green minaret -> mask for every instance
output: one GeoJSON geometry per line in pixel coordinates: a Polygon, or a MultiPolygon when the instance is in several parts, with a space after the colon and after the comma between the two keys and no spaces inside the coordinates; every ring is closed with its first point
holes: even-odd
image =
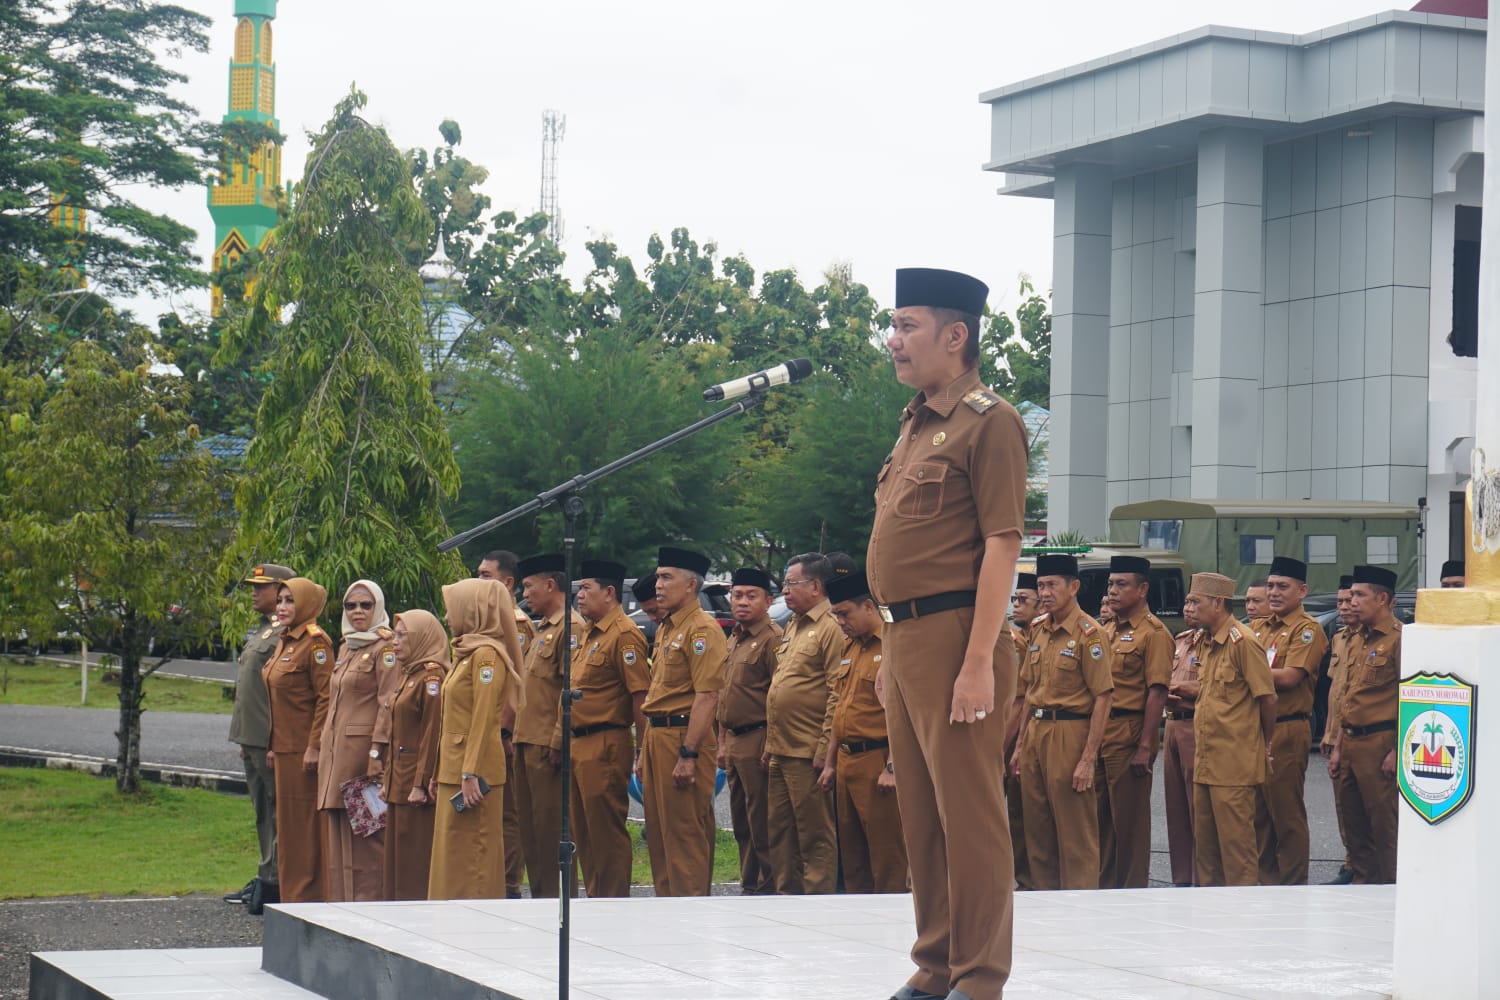
{"type": "MultiPolygon", "coordinates": [[[[277,222],[277,194],[281,181],[281,144],[267,141],[247,156],[226,151],[218,178],[209,185],[208,202],[216,229],[213,271],[212,310],[216,316],[222,311],[223,295],[216,277],[251,248],[260,248],[277,222]]],[[[275,71],[272,52],[272,36],[277,0],[235,0],[235,43],[229,71],[229,104],[223,123],[250,122],[278,130],[275,114],[275,71]]]]}

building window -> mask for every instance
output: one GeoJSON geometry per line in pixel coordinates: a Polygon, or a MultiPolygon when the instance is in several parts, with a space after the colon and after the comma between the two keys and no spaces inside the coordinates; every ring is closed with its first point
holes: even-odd
{"type": "Polygon", "coordinates": [[[1337,535],[1310,535],[1305,537],[1305,562],[1310,565],[1321,564],[1333,564],[1337,562],[1337,535]]]}
{"type": "Polygon", "coordinates": [[[1183,522],[1180,518],[1167,520],[1143,520],[1140,525],[1140,535],[1139,542],[1142,548],[1160,549],[1172,551],[1178,551],[1183,522]]]}
{"type": "Polygon", "coordinates": [[[1181,571],[1176,569],[1162,570],[1153,569],[1150,574],[1150,586],[1148,594],[1148,603],[1153,613],[1177,615],[1182,612],[1184,601],[1184,583],[1181,571]]]}
{"type": "Polygon", "coordinates": [[[1452,302],[1452,329],[1448,339],[1453,353],[1461,357],[1477,357],[1479,272],[1482,208],[1469,206],[1459,206],[1455,208],[1454,230],[1452,302]]]}
{"type": "Polygon", "coordinates": [[[1393,565],[1398,562],[1397,553],[1397,536],[1369,536],[1366,540],[1366,565],[1393,565]]]}
{"type": "Polygon", "coordinates": [[[1239,539],[1240,555],[1240,561],[1242,565],[1268,565],[1272,562],[1274,555],[1274,536],[1260,535],[1241,535],[1239,539]]]}

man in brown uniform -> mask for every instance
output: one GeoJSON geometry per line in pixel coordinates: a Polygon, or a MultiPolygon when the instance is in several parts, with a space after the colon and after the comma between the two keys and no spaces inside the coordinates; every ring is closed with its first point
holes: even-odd
{"type": "Polygon", "coordinates": [[[1192,886],[1195,881],[1195,847],[1192,815],[1193,791],[1193,761],[1196,750],[1194,731],[1195,704],[1199,674],[1195,647],[1199,634],[1196,618],[1184,609],[1183,619],[1190,627],[1177,635],[1174,641],[1173,673],[1169,684],[1164,731],[1164,795],[1172,882],[1177,887],[1192,886]]]}
{"type": "Polygon", "coordinates": [[[908,867],[897,799],[895,769],[889,758],[889,743],[884,711],[877,696],[876,684],[882,660],[881,619],[878,608],[870,597],[865,573],[858,571],[831,580],[827,587],[833,615],[847,640],[842,647],[838,677],[838,700],[831,731],[838,753],[836,801],[839,850],[847,893],[894,893],[907,891],[908,867]]]}
{"type": "MultiPolygon", "coordinates": [[[[1016,888],[1027,890],[1033,889],[1025,847],[1025,835],[1023,815],[1023,796],[1019,777],[1012,772],[1008,764],[1015,751],[1025,709],[1024,697],[1017,697],[1010,714],[1003,759],[1006,763],[1005,792],[1013,855],[1016,888]]],[[[1027,657],[1032,621],[1041,614],[1035,573],[1018,573],[1011,599],[1011,624],[1008,629],[1015,648],[1017,664],[1023,663],[1027,657]]],[[[1024,695],[1024,691],[1018,688],[1018,693],[1024,695]]]]}
{"type": "Polygon", "coordinates": [[[1194,574],[1186,603],[1203,627],[1194,649],[1200,671],[1195,713],[1194,809],[1196,874],[1199,885],[1255,885],[1258,879],[1258,854],[1255,831],[1256,787],[1266,779],[1275,724],[1276,694],[1264,653],[1251,632],[1234,620],[1230,610],[1234,586],[1232,579],[1219,574],[1194,574]]]}
{"type": "Polygon", "coordinates": [[[1151,788],[1158,732],[1172,672],[1173,646],[1171,634],[1148,608],[1150,561],[1136,556],[1112,557],[1106,601],[1113,615],[1103,628],[1110,646],[1114,692],[1095,777],[1098,794],[1101,870],[1100,888],[1145,888],[1148,882],[1150,864],[1151,788]]]}
{"type": "Polygon", "coordinates": [[[895,309],[888,343],[898,380],[919,392],[904,409],[898,439],[877,477],[875,518],[866,560],[872,597],[883,606],[883,690],[913,889],[917,936],[911,955],[918,971],[895,993],[896,999],[998,997],[1009,974],[1012,959],[1013,875],[1001,758],[1015,685],[1014,648],[1002,629],[1023,528],[1028,437],[1016,410],[979,382],[979,337],[988,287],[968,275],[933,269],[898,270],[895,309]]]}
{"type": "MultiPolygon", "coordinates": [[[[1329,660],[1328,673],[1330,681],[1327,695],[1325,729],[1321,739],[1320,749],[1324,757],[1330,757],[1337,741],[1336,736],[1341,727],[1342,702],[1348,674],[1348,649],[1359,624],[1353,609],[1352,590],[1352,575],[1340,576],[1339,586],[1336,596],[1336,606],[1340,627],[1329,640],[1329,660]]],[[[1349,864],[1348,839],[1344,826],[1343,787],[1336,779],[1332,784],[1341,843],[1345,846],[1344,861],[1336,875],[1327,884],[1342,885],[1351,883],[1355,873],[1349,864]]]]}
{"type": "Polygon", "coordinates": [[[640,766],[651,868],[657,897],[710,894],[715,823],[712,802],[715,787],[717,747],[714,729],[718,698],[724,683],[725,637],[717,623],[700,605],[699,592],[710,564],[704,555],[674,547],[661,547],[657,572],[657,598],[667,615],[657,630],[651,681],[643,706],[649,725],[640,766]]]}
{"type": "Polygon", "coordinates": [[[560,881],[558,858],[562,796],[560,710],[564,659],[564,613],[571,616],[572,642],[575,650],[585,628],[582,618],[568,608],[566,566],[562,554],[537,554],[521,560],[517,571],[522,583],[523,596],[530,609],[543,619],[536,636],[526,647],[522,677],[523,701],[513,723],[514,766],[506,786],[513,787],[523,856],[532,898],[558,898],[560,881]]]}
{"type": "Polygon", "coordinates": [[[572,711],[572,761],[571,810],[585,887],[590,898],[629,896],[633,848],[626,824],[629,803],[627,787],[635,755],[648,730],[642,704],[650,681],[646,640],[639,629],[624,613],[619,601],[626,570],[621,563],[599,560],[583,560],[577,600],[578,608],[590,623],[580,632],[572,667],[572,686],[582,694],[572,711]]]}
{"type": "MultiPolygon", "coordinates": [[[[521,833],[520,812],[515,796],[515,782],[507,779],[502,791],[506,893],[508,898],[521,898],[521,886],[525,870],[521,833]]],[[[479,563],[475,574],[477,578],[498,580],[515,597],[519,557],[507,550],[495,550],[486,554],[479,563]]],[[[514,775],[516,771],[513,732],[516,712],[507,705],[502,714],[502,738],[506,760],[506,775],[514,775]]],[[[536,632],[532,621],[517,603],[513,613],[517,625],[518,639],[523,657],[529,649],[536,632]]]]}
{"type": "Polygon", "coordinates": [[[659,625],[666,616],[661,607],[656,597],[656,578],[654,572],[652,574],[638,578],[632,586],[632,591],[638,602],[641,610],[652,624],[659,625]]]}
{"type": "Polygon", "coordinates": [[[1266,578],[1261,578],[1252,582],[1247,588],[1244,600],[1244,621],[1253,627],[1258,620],[1269,614],[1268,587],[1268,582],[1266,578]]]}
{"type": "Polygon", "coordinates": [[[749,895],[774,892],[767,823],[768,795],[766,771],[762,764],[766,738],[766,701],[783,631],[769,618],[772,585],[769,575],[756,568],[742,568],[733,573],[730,600],[736,624],[727,641],[726,683],[718,705],[718,766],[727,776],[733,825],[740,856],[742,893],[749,895]]]}
{"type": "Polygon", "coordinates": [[[1037,559],[1038,590],[1044,615],[1033,625],[1027,659],[1020,670],[1027,710],[1010,770],[1019,772],[1025,800],[1024,811],[1028,857],[1037,889],[1093,889],[1099,886],[1100,865],[1096,764],[1109,717],[1113,688],[1111,657],[1106,634],[1076,603],[1079,582],[1076,558],[1066,554],[1048,554],[1037,559]]]}
{"type": "Polygon", "coordinates": [[[1384,884],[1396,881],[1397,830],[1396,741],[1402,626],[1392,613],[1396,576],[1382,567],[1355,566],[1351,591],[1353,609],[1360,625],[1349,647],[1341,723],[1329,765],[1330,774],[1342,787],[1343,825],[1356,884],[1384,884]]]}
{"type": "Polygon", "coordinates": [[[1445,589],[1458,589],[1466,586],[1466,563],[1461,560],[1448,560],[1443,563],[1440,572],[1440,588],[1445,589]]]}
{"type": "Polygon", "coordinates": [[[1306,766],[1311,747],[1311,722],[1315,690],[1328,641],[1321,627],[1301,606],[1307,592],[1305,563],[1291,557],[1276,556],[1267,579],[1269,614],[1252,628],[1265,652],[1277,693],[1277,726],[1270,753],[1276,762],[1260,789],[1257,826],[1262,884],[1307,885],[1310,844],[1304,793],[1306,766]]]}
{"type": "Polygon", "coordinates": [[[244,888],[223,897],[226,902],[250,904],[252,913],[262,913],[264,904],[279,902],[276,843],[275,779],[265,760],[271,732],[270,706],[262,672],[275,649],[283,627],[275,618],[278,584],[297,575],[285,566],[265,564],[254,567],[243,582],[252,585],[252,607],[259,616],[259,623],[250,629],[238,661],[234,706],[229,729],[229,741],[238,744],[254,813],[261,857],[257,874],[244,888]]]}
{"type": "Polygon", "coordinates": [[[824,587],[834,572],[827,558],[815,552],[792,557],[782,582],[788,609],[793,612],[777,653],[777,662],[768,693],[765,756],[768,773],[768,815],[769,855],[778,894],[833,893],[836,888],[838,862],[832,790],[838,755],[832,744],[832,723],[837,701],[836,679],[843,639],[833,619],[824,587]]]}

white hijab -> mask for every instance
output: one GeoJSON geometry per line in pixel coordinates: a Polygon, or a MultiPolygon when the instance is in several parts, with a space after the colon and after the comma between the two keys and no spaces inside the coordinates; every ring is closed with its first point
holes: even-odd
{"type": "Polygon", "coordinates": [[[342,640],[352,648],[358,648],[382,639],[374,630],[383,626],[389,626],[390,620],[386,608],[383,592],[379,586],[370,580],[361,579],[354,582],[346,589],[343,600],[347,602],[352,591],[357,588],[364,588],[371,594],[375,603],[368,631],[354,631],[346,610],[342,613],[341,630],[342,640]]]}

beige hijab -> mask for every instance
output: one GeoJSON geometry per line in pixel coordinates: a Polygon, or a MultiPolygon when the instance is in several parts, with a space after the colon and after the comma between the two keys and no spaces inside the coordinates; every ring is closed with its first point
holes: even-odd
{"type": "Polygon", "coordinates": [[[306,578],[294,577],[281,584],[291,592],[294,603],[294,617],[286,623],[285,630],[288,634],[308,623],[315,621],[326,606],[327,592],[324,587],[306,578]]]}
{"type": "Polygon", "coordinates": [[[415,672],[430,664],[437,664],[448,670],[452,668],[448,636],[440,621],[434,615],[424,610],[417,609],[399,613],[394,620],[405,625],[407,632],[403,645],[401,664],[405,673],[415,672]]]}
{"type": "Polygon", "coordinates": [[[506,587],[497,580],[470,578],[442,587],[448,621],[453,631],[453,651],[455,660],[462,660],[486,645],[493,648],[505,663],[511,680],[505,693],[506,699],[519,708],[523,701],[518,671],[521,653],[512,599],[506,587]]]}
{"type": "Polygon", "coordinates": [[[347,612],[343,612],[341,623],[341,638],[348,648],[357,649],[380,640],[381,636],[375,630],[390,623],[383,592],[379,586],[370,580],[360,579],[351,584],[344,593],[343,601],[347,602],[353,590],[359,587],[367,590],[373,599],[375,606],[373,610],[369,628],[363,631],[354,631],[347,612]]]}

